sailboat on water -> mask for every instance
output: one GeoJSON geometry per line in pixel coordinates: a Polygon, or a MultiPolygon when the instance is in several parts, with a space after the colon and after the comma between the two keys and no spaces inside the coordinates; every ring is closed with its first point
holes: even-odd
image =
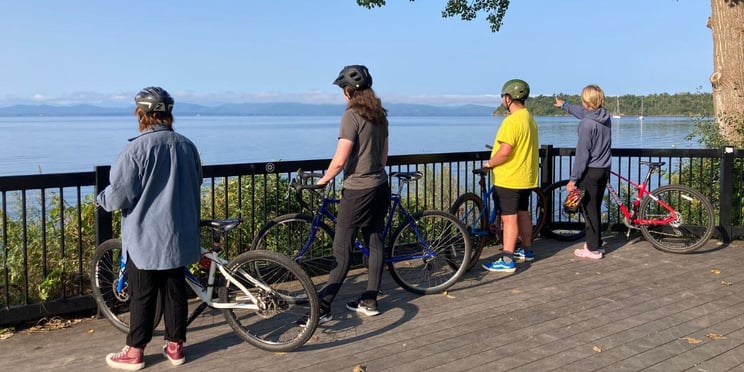
{"type": "Polygon", "coordinates": [[[644,118],[644,113],[643,115],[644,110],[644,106],[643,97],[641,97],[641,102],[640,115],[638,116],[638,120],[643,120],[644,118]]]}
{"type": "Polygon", "coordinates": [[[620,96],[616,97],[616,109],[613,115],[612,114],[612,118],[616,119],[620,119],[621,117],[619,109],[619,97],[620,96]]]}

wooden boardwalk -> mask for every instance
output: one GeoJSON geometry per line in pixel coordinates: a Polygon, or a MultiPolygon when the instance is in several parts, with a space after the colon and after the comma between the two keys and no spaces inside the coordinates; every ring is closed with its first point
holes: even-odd
{"type": "MultiPolygon", "coordinates": [[[[580,242],[564,243],[544,239],[534,243],[537,261],[520,264],[515,274],[489,273],[477,267],[445,295],[417,296],[399,289],[387,273],[383,282],[384,294],[380,299],[381,316],[364,318],[346,311],[343,304],[358,294],[365,275],[351,275],[334,305],[334,320],[319,327],[310,342],[293,353],[270,353],[255,348],[234,336],[217,311],[203,316],[191,325],[185,350],[188,363],[174,368],[160,355],[161,333],[146,350],[147,370],[216,371],[488,371],[511,370],[534,371],[717,371],[744,370],[744,245],[740,240],[721,248],[713,241],[708,250],[697,254],[679,255],[656,251],[646,241],[621,237],[608,237],[608,254],[602,261],[591,261],[573,257],[573,249],[581,246],[580,242]]],[[[89,319],[66,329],[44,332],[21,331],[0,343],[0,365],[4,371],[109,371],[103,356],[122,348],[125,336],[102,319],[89,319]]],[[[497,248],[488,248],[485,255],[498,254],[497,248]]]]}

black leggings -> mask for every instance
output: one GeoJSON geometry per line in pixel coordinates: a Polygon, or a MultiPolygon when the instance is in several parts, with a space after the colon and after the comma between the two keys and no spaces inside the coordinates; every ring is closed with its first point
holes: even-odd
{"type": "Polygon", "coordinates": [[[586,191],[582,204],[584,209],[586,238],[586,243],[589,250],[595,250],[601,247],[602,243],[601,236],[601,209],[604,193],[610,174],[609,169],[605,168],[587,168],[583,176],[577,183],[578,186],[586,191]]]}
{"type": "Polygon", "coordinates": [[[330,272],[328,282],[319,292],[322,310],[330,310],[331,303],[338,293],[349,271],[354,242],[360,229],[365,246],[369,250],[368,265],[368,277],[367,290],[362,294],[361,299],[376,299],[382,277],[384,260],[383,244],[381,236],[384,225],[384,219],[390,203],[390,186],[386,183],[375,188],[362,190],[344,190],[340,204],[333,244],[334,263],[330,272]]]}

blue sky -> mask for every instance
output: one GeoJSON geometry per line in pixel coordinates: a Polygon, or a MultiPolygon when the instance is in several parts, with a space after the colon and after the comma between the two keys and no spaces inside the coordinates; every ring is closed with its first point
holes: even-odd
{"type": "Polygon", "coordinates": [[[374,89],[384,102],[497,105],[501,85],[511,77],[529,81],[533,94],[578,94],[585,84],[598,83],[608,95],[710,91],[708,77],[712,70],[712,36],[705,24],[710,12],[709,0],[618,0],[512,1],[500,32],[492,33],[483,14],[471,22],[440,16],[447,0],[389,1],[386,7],[370,10],[357,6],[355,0],[239,1],[52,1],[28,0],[4,2],[0,18],[0,107],[20,103],[88,103],[100,105],[130,103],[138,90],[149,85],[163,86],[179,101],[206,104],[226,102],[270,102],[343,103],[338,88],[330,84],[345,64],[367,64],[374,78],[374,89]]]}

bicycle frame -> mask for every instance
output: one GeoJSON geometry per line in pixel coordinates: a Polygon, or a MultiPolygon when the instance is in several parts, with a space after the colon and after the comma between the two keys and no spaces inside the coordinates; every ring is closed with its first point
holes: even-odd
{"type": "Polygon", "coordinates": [[[618,193],[612,185],[608,182],[606,187],[612,200],[619,208],[624,217],[624,224],[630,228],[636,228],[640,225],[667,225],[671,224],[679,218],[675,209],[662,200],[654,196],[648,186],[651,175],[656,167],[652,164],[649,164],[649,168],[642,183],[636,183],[614,171],[610,170],[610,173],[636,190],[636,196],[632,203],[632,211],[627,207],[620,198],[618,193]],[[658,219],[644,219],[638,218],[638,210],[641,202],[646,195],[651,198],[669,212],[664,218],[658,219]]]}
{"type": "MultiPolygon", "coordinates": [[[[238,281],[233,278],[224,268],[228,261],[220,257],[217,252],[201,248],[202,257],[208,258],[210,262],[209,272],[207,286],[202,285],[196,276],[186,268],[184,268],[186,283],[197,295],[200,299],[201,303],[189,317],[187,324],[190,324],[206,307],[210,307],[218,309],[236,309],[259,310],[258,299],[250,293],[250,291],[238,281]],[[242,291],[245,297],[240,299],[248,299],[252,303],[225,303],[215,302],[212,300],[214,292],[215,274],[218,269],[224,277],[242,291]]],[[[123,255],[120,261],[119,276],[117,282],[116,291],[122,294],[127,285],[126,267],[126,255],[123,255]]],[[[258,287],[267,291],[272,291],[269,287],[249,275],[244,274],[245,278],[258,287]]]]}
{"type": "MultiPolygon", "coordinates": [[[[415,219],[408,210],[403,207],[402,202],[401,193],[403,186],[408,181],[400,179],[397,192],[391,194],[391,203],[381,238],[384,243],[390,231],[396,211],[399,211],[405,218],[405,222],[411,224],[418,240],[426,247],[426,252],[423,254],[385,257],[384,262],[387,263],[398,262],[417,259],[429,259],[436,256],[426,241],[421,235],[415,219]]],[[[315,238],[318,230],[324,219],[327,218],[335,225],[337,220],[336,216],[329,210],[329,205],[340,204],[340,199],[330,197],[327,191],[322,194],[322,201],[318,210],[312,213],[314,214],[310,237],[294,258],[298,263],[301,257],[306,254],[315,238]]],[[[369,250],[359,241],[355,239],[355,245],[365,256],[369,256],[369,250]]]]}
{"type": "MultiPolygon", "coordinates": [[[[484,173],[482,173],[478,182],[480,187],[481,195],[480,195],[483,205],[483,209],[474,220],[472,226],[468,226],[470,233],[477,236],[490,236],[492,234],[488,228],[481,229],[481,228],[477,226],[483,215],[487,213],[488,217],[487,223],[489,225],[495,223],[496,217],[500,212],[499,206],[493,203],[493,209],[491,206],[493,201],[492,196],[495,191],[495,186],[485,187],[485,180],[484,173]]],[[[467,211],[466,215],[471,212],[467,211]]]]}

